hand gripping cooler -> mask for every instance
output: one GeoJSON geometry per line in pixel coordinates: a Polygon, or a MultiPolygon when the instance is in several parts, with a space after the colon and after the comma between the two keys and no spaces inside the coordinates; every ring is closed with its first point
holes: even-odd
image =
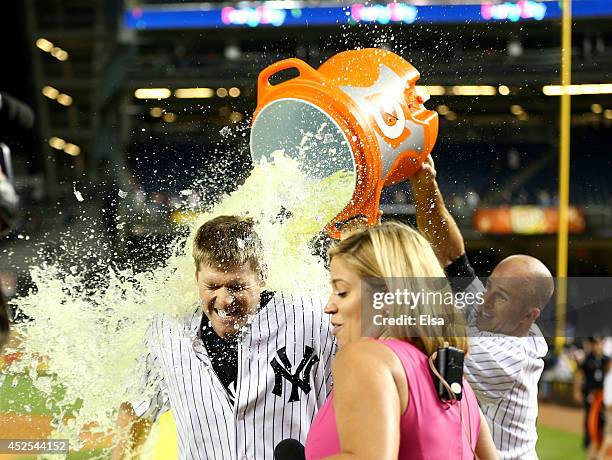
{"type": "Polygon", "coordinates": [[[299,59],[288,59],[272,64],[260,73],[258,81],[258,99],[250,136],[251,155],[255,162],[277,150],[284,150],[285,155],[299,160],[306,173],[315,179],[323,179],[343,170],[354,175],[354,187],[351,198],[324,229],[329,235],[338,237],[335,223],[360,214],[365,215],[371,226],[378,220],[380,195],[383,187],[405,180],[415,173],[431,151],[437,138],[438,126],[438,113],[426,109],[423,104],[429,97],[425,94],[418,94],[415,85],[420,76],[418,71],[408,62],[392,52],[380,49],[363,49],[342,52],[329,59],[316,70],[299,59]],[[286,69],[297,69],[299,76],[275,85],[269,83],[272,76],[286,69]]]}

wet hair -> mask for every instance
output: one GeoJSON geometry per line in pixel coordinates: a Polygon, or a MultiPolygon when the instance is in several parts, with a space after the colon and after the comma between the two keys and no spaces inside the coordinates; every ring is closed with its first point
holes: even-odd
{"type": "Polygon", "coordinates": [[[254,223],[253,219],[237,216],[220,216],[208,221],[199,227],[193,240],[193,258],[197,271],[203,265],[229,270],[235,269],[249,263],[251,268],[263,277],[265,273],[265,264],[263,258],[263,246],[260,238],[254,229],[254,223]]]}
{"type": "MultiPolygon", "coordinates": [[[[445,273],[438,261],[429,243],[413,228],[398,222],[387,222],[354,234],[332,247],[329,252],[330,264],[333,257],[339,257],[363,280],[379,289],[392,292],[398,289],[416,292],[424,288],[433,292],[450,292],[450,288],[446,282],[445,273]]],[[[450,345],[467,352],[467,331],[463,313],[452,304],[433,303],[419,306],[420,312],[447,318],[444,325],[435,325],[393,326],[382,332],[381,337],[392,337],[408,341],[429,356],[446,342],[450,345]]],[[[397,318],[405,311],[405,305],[391,305],[387,313],[397,318]]]]}

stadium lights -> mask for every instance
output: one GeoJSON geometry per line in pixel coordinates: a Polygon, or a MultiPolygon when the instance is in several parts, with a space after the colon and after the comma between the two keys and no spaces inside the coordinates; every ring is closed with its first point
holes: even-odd
{"type": "Polygon", "coordinates": [[[425,85],[423,86],[418,86],[416,87],[417,91],[417,93],[419,88],[423,88],[428,95],[432,96],[440,96],[445,94],[446,93],[446,89],[442,86],[436,85],[425,85]]]}
{"type": "Polygon", "coordinates": [[[591,107],[591,111],[595,114],[601,114],[603,110],[603,107],[600,105],[602,104],[592,104],[591,107]]]}
{"type": "Polygon", "coordinates": [[[54,46],[53,43],[48,40],[44,38],[40,38],[36,40],[36,46],[43,51],[48,52],[50,52],[54,46]]]}
{"type": "Polygon", "coordinates": [[[77,156],[81,153],[80,147],[74,144],[70,143],[66,143],[63,149],[65,153],[66,153],[72,156],[77,156]]]}
{"type": "Polygon", "coordinates": [[[494,86],[478,85],[467,85],[463,86],[452,86],[452,94],[459,96],[491,96],[497,94],[497,90],[494,86]]]}
{"type": "Polygon", "coordinates": [[[566,85],[565,90],[563,85],[547,85],[542,88],[543,94],[549,96],[558,96],[562,94],[579,95],[608,94],[612,94],[612,84],[578,84],[574,85],[566,85]]]}
{"type": "MultiPolygon", "coordinates": [[[[207,87],[199,88],[179,88],[172,90],[169,88],[140,88],[135,90],[134,95],[137,99],[164,99],[169,98],[172,94],[177,98],[181,99],[198,98],[211,98],[215,96],[222,98],[229,96],[235,98],[241,96],[241,90],[237,87],[232,87],[228,89],[223,87],[215,89],[207,87]]],[[[149,113],[154,117],[162,117],[161,108],[155,108],[149,113]]]]}
{"type": "Polygon", "coordinates": [[[66,141],[63,139],[56,137],[51,137],[48,142],[49,145],[53,148],[59,150],[63,150],[64,146],[66,145],[66,141]]]}
{"type": "Polygon", "coordinates": [[[239,112],[233,111],[235,112],[231,112],[229,116],[229,121],[232,123],[237,123],[243,120],[243,114],[239,112]]]}
{"type": "Polygon", "coordinates": [[[166,88],[140,88],[135,90],[134,95],[137,99],[165,99],[170,97],[171,93],[170,89],[166,88]]]}
{"type": "Polygon", "coordinates": [[[158,118],[162,117],[163,113],[163,109],[159,107],[154,107],[150,109],[149,113],[152,117],[157,118],[158,118]]]}
{"type": "Polygon", "coordinates": [[[72,104],[72,97],[66,94],[62,93],[57,96],[57,102],[61,104],[61,105],[68,106],[72,104]]]}
{"type": "Polygon", "coordinates": [[[36,40],[35,45],[40,49],[45,52],[47,52],[57,59],[61,61],[66,61],[69,56],[68,52],[57,46],[56,46],[50,41],[44,38],[40,38],[36,40]]]}
{"type": "Polygon", "coordinates": [[[507,95],[511,92],[508,87],[502,84],[498,89],[494,86],[486,85],[456,85],[447,87],[439,85],[424,85],[422,86],[417,86],[417,91],[420,89],[424,90],[428,95],[433,96],[451,95],[456,96],[493,96],[498,94],[507,95]]]}
{"type": "Polygon", "coordinates": [[[213,97],[215,93],[212,88],[181,88],[174,91],[174,96],[178,98],[209,98],[213,97]]]}
{"type": "Polygon", "coordinates": [[[48,142],[51,147],[57,150],[62,150],[66,153],[72,156],[78,156],[81,152],[80,147],[72,143],[68,142],[61,138],[57,137],[51,137],[48,142]]]}
{"type": "Polygon", "coordinates": [[[61,61],[65,61],[68,59],[69,55],[65,50],[60,50],[54,57],[59,60],[61,61]]]}
{"type": "Polygon", "coordinates": [[[43,87],[41,91],[43,95],[50,99],[55,100],[60,104],[66,106],[71,105],[73,101],[72,97],[64,93],[60,93],[60,91],[53,87],[48,85],[43,87]]]}
{"type": "Polygon", "coordinates": [[[437,112],[441,115],[446,115],[449,113],[449,109],[448,106],[444,105],[439,105],[436,109],[437,112]]]}
{"type": "Polygon", "coordinates": [[[57,98],[60,93],[56,88],[50,86],[46,86],[42,88],[42,94],[48,98],[53,100],[57,98]]]}
{"type": "Polygon", "coordinates": [[[514,115],[519,116],[523,114],[524,113],[524,109],[519,105],[512,105],[510,108],[511,113],[514,115]]]}
{"type": "Polygon", "coordinates": [[[605,119],[612,120],[612,110],[610,109],[606,109],[603,114],[603,115],[605,119]]]}

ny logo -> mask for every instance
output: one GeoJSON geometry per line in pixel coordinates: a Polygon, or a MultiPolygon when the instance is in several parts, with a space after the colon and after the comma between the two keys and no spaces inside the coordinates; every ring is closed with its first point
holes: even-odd
{"type": "Polygon", "coordinates": [[[300,401],[298,390],[300,389],[307,395],[311,389],[309,377],[312,366],[319,361],[318,356],[314,355],[314,349],[305,345],[304,355],[294,374],[291,374],[292,365],[286,354],[286,346],[277,351],[278,358],[274,358],[270,363],[275,375],[275,384],[272,393],[277,396],[282,396],[283,388],[283,378],[290,382],[292,386],[289,402],[300,401]],[[279,358],[281,363],[277,362],[279,358]]]}

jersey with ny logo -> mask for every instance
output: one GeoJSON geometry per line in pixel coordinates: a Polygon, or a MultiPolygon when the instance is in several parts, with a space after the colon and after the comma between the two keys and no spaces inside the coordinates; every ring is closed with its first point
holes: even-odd
{"type": "Polygon", "coordinates": [[[197,331],[202,319],[201,311],[197,311],[182,324],[160,316],[149,330],[147,384],[154,387],[154,397],[134,404],[136,414],[156,419],[163,410],[171,409],[175,418],[179,443],[179,459],[217,459],[221,460],[272,459],[274,447],[283,439],[292,438],[304,443],[315,413],[324,403],[331,388],[331,366],[336,347],[331,333],[329,315],[323,314],[324,300],[289,295],[278,292],[255,316],[239,339],[238,348],[238,373],[236,383],[225,386],[215,371],[202,341],[197,338],[197,331]]]}

